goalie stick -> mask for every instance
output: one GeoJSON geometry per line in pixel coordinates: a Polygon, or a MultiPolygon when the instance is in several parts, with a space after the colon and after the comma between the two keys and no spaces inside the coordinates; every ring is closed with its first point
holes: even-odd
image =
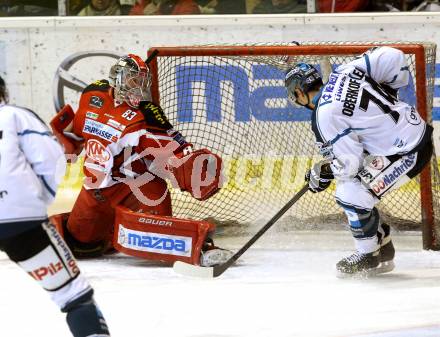
{"type": "Polygon", "coordinates": [[[198,266],[179,261],[174,263],[173,268],[175,272],[183,275],[190,276],[208,278],[214,278],[221,275],[244,253],[278,220],[288,211],[290,207],[296,203],[308,190],[308,184],[305,184],[299,192],[288,201],[262,228],[240,249],[224,263],[213,267],[206,267],[198,266]]]}

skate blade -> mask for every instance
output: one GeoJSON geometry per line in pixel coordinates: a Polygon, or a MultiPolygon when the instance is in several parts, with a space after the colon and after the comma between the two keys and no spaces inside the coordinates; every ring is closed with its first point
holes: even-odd
{"type": "Polygon", "coordinates": [[[377,270],[377,266],[376,268],[373,268],[365,270],[355,273],[345,273],[341,271],[337,270],[336,277],[342,279],[365,279],[376,276],[378,274],[377,270]]]}
{"type": "Polygon", "coordinates": [[[378,274],[386,273],[392,271],[395,267],[394,261],[392,259],[391,261],[381,262],[379,266],[376,268],[378,274]]]}

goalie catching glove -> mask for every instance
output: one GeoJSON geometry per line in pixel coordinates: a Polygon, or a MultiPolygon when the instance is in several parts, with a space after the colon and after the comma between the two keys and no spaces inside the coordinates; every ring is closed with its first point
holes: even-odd
{"type": "Polygon", "coordinates": [[[334,178],[331,168],[329,163],[325,161],[321,161],[313,165],[311,169],[306,173],[305,179],[308,183],[309,190],[314,193],[322,192],[330,186],[331,182],[334,178]]]}
{"type": "Polygon", "coordinates": [[[221,187],[223,181],[222,170],[222,158],[206,149],[201,149],[191,152],[193,148],[187,147],[188,151],[183,151],[168,161],[168,168],[173,175],[178,186],[183,191],[187,191],[195,198],[202,201],[208,199],[218,192],[221,187]]]}

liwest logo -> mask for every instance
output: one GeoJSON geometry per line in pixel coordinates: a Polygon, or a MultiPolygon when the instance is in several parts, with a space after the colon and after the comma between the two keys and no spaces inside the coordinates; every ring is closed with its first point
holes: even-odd
{"type": "Polygon", "coordinates": [[[416,154],[411,154],[400,159],[392,164],[380,175],[371,183],[371,187],[375,194],[379,196],[388,190],[400,178],[404,175],[408,173],[414,166],[416,162],[416,154]]]}
{"type": "Polygon", "coordinates": [[[153,253],[191,257],[192,237],[186,237],[147,232],[138,231],[126,228],[120,225],[118,235],[118,243],[122,246],[129,249],[151,252],[153,253]]]}
{"type": "Polygon", "coordinates": [[[325,87],[323,91],[325,93],[329,93],[329,94],[333,93],[334,89],[335,89],[335,85],[337,81],[339,75],[337,74],[330,74],[328,82],[325,87]]]}
{"type": "Polygon", "coordinates": [[[83,130],[86,133],[95,135],[101,138],[112,142],[116,142],[119,138],[121,134],[121,132],[110,126],[90,119],[86,118],[83,130]]]}

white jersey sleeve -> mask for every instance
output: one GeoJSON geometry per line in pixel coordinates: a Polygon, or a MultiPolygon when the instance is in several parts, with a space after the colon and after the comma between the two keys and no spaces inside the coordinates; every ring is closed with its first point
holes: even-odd
{"type": "Polygon", "coordinates": [[[409,80],[409,70],[405,55],[402,51],[390,47],[385,46],[374,48],[368,51],[355,60],[345,65],[339,67],[337,71],[343,71],[345,68],[354,66],[355,67],[361,69],[377,82],[381,84],[386,84],[394,89],[398,89],[407,85],[409,80]]]}
{"type": "Polygon", "coordinates": [[[35,174],[41,181],[44,187],[44,198],[48,203],[52,202],[55,196],[58,185],[64,172],[63,167],[65,162],[61,146],[45,124],[31,110],[23,109],[28,111],[16,114],[16,128],[19,145],[27,160],[35,174]]]}
{"type": "Polygon", "coordinates": [[[358,135],[358,128],[353,128],[342,118],[334,114],[327,113],[324,111],[317,110],[312,123],[312,127],[317,139],[317,143],[321,153],[326,159],[330,160],[333,173],[337,177],[348,177],[355,176],[358,172],[363,160],[364,154],[364,149],[358,135]]]}
{"type": "MultiPolygon", "coordinates": [[[[32,111],[14,106],[0,104],[0,235],[1,233],[2,223],[41,221],[47,218],[47,207],[54,199],[57,188],[57,164],[63,162],[64,156],[61,146],[56,141],[46,126],[32,111]]],[[[60,170],[60,175],[64,175],[64,171],[60,170]]]]}

